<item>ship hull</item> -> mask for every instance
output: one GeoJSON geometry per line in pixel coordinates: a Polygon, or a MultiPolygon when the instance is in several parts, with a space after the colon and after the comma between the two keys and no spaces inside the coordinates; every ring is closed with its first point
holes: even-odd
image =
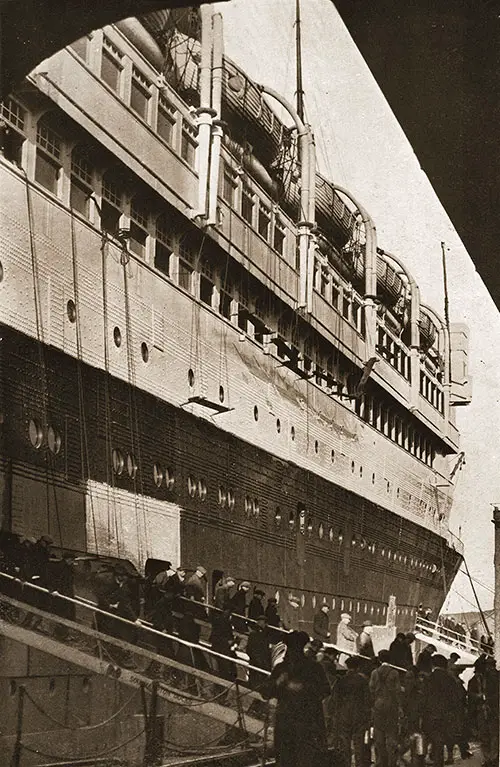
{"type": "Polygon", "coordinates": [[[444,538],[334,483],[289,461],[285,461],[217,427],[215,423],[159,399],[136,387],[3,325],[1,347],[2,410],[4,414],[1,470],[3,527],[22,534],[50,534],[60,548],[128,559],[141,571],[148,558],[168,559],[192,569],[203,563],[209,574],[209,587],[222,571],[262,586],[269,596],[277,594],[283,601],[292,591],[301,597],[300,622],[310,629],[316,606],[326,599],[331,605],[333,622],[346,610],[353,613],[354,625],[368,619],[385,625],[389,596],[397,600],[396,624],[404,630],[413,624],[416,604],[423,603],[437,613],[462,558],[444,538]],[[434,571],[427,566],[430,561],[442,563],[434,571]]]}

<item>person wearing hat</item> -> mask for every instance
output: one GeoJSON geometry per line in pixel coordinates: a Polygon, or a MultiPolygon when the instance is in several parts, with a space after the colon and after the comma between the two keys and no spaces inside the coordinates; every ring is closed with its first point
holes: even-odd
{"type": "MultiPolygon", "coordinates": [[[[337,635],[336,640],[337,648],[349,654],[356,654],[357,650],[356,643],[358,635],[350,626],[351,618],[350,614],[346,613],[341,613],[341,619],[337,627],[337,635]]],[[[345,666],[346,654],[342,653],[339,658],[339,664],[342,668],[345,666]]]]}
{"type": "Polygon", "coordinates": [[[231,592],[235,584],[235,579],[231,576],[225,576],[216,584],[214,595],[214,605],[220,610],[226,609],[229,605],[231,592]]]}
{"type": "MultiPolygon", "coordinates": [[[[456,682],[447,670],[447,659],[439,653],[434,653],[430,659],[432,666],[432,672],[424,679],[423,688],[422,715],[423,729],[432,747],[432,757],[435,767],[443,767],[444,761],[444,745],[451,742],[455,733],[459,731],[460,697],[460,692],[456,682]]],[[[448,758],[452,763],[453,755],[448,754],[448,758]]]]}
{"type": "Polygon", "coordinates": [[[320,611],[314,616],[313,625],[313,637],[323,642],[327,642],[331,635],[329,628],[329,608],[328,604],[324,603],[321,606],[320,611]]]}
{"type": "Polygon", "coordinates": [[[233,616],[233,621],[234,629],[239,632],[246,632],[246,621],[239,616],[246,616],[247,607],[246,600],[246,596],[251,586],[250,582],[246,581],[242,581],[238,586],[237,590],[233,596],[229,599],[229,608],[233,616]]]}
{"type": "Polygon", "coordinates": [[[343,767],[351,767],[351,743],[353,747],[356,767],[363,767],[364,761],[364,736],[370,725],[371,702],[368,681],[365,675],[361,672],[362,660],[355,656],[350,656],[346,660],[347,673],[338,680],[334,690],[334,699],[336,704],[339,747],[343,767]]]}
{"type": "Polygon", "coordinates": [[[376,758],[376,764],[382,767],[396,767],[397,762],[399,727],[399,716],[401,700],[401,685],[398,671],[390,665],[390,654],[388,650],[381,650],[378,655],[380,665],[372,671],[369,682],[369,686],[373,703],[372,718],[374,730],[374,738],[376,758]]]}
{"type": "Polygon", "coordinates": [[[362,626],[362,630],[359,636],[358,641],[359,653],[368,658],[373,659],[375,655],[372,638],[373,630],[373,626],[371,621],[368,620],[363,622],[362,626]]]}
{"type": "Polygon", "coordinates": [[[262,601],[266,594],[260,589],[254,586],[253,596],[249,604],[248,609],[248,618],[254,620],[258,620],[258,618],[264,614],[264,606],[262,601]]]}
{"type": "Polygon", "coordinates": [[[206,571],[205,567],[198,565],[194,573],[186,580],[185,595],[186,598],[199,602],[206,602],[206,571]]]}
{"type": "Polygon", "coordinates": [[[299,628],[299,615],[300,601],[298,597],[292,594],[289,594],[288,599],[284,601],[281,622],[281,627],[288,631],[297,631],[299,628]]]}
{"type": "Polygon", "coordinates": [[[166,579],[164,578],[160,581],[157,576],[154,583],[159,584],[160,598],[153,610],[153,627],[157,630],[171,633],[174,625],[173,611],[180,608],[179,602],[185,591],[185,582],[186,568],[183,566],[179,566],[174,574],[166,579]]]}
{"type": "Polygon", "coordinates": [[[269,678],[262,686],[260,691],[263,699],[277,698],[277,703],[274,734],[274,748],[277,767],[318,767],[327,763],[327,743],[322,702],[330,693],[330,688],[321,664],[305,656],[304,649],[310,640],[306,632],[293,631],[285,637],[287,649],[284,660],[274,667],[269,678]]]}
{"type": "MultiPolygon", "coordinates": [[[[266,616],[262,614],[256,618],[256,623],[251,625],[247,643],[246,652],[249,657],[249,664],[254,667],[271,670],[271,661],[270,640],[266,616]]],[[[258,689],[267,677],[258,671],[251,669],[249,671],[249,684],[252,689],[258,689]]]]}

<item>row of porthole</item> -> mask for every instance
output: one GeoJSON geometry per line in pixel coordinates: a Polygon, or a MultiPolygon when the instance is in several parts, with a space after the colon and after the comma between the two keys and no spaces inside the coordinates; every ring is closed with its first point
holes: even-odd
{"type": "MultiPolygon", "coordinates": [[[[319,605],[327,604],[333,611],[337,606],[340,611],[345,611],[352,612],[375,615],[385,615],[387,611],[387,605],[378,606],[365,604],[360,602],[343,598],[339,598],[331,597],[331,603],[328,597],[317,597],[317,595],[311,595],[311,605],[314,610],[319,605]]],[[[304,609],[307,604],[307,596],[302,592],[299,597],[300,605],[304,609]]],[[[275,597],[279,605],[282,598],[286,600],[287,596],[282,596],[278,589],[275,593],[275,597]]],[[[414,614],[414,609],[410,608],[405,608],[405,614],[414,614]]],[[[399,609],[397,614],[402,614],[399,609]]],[[[288,597],[292,596],[290,593],[288,597]]]]}
{"type": "MultiPolygon", "coordinates": [[[[438,568],[435,564],[431,564],[415,558],[382,547],[380,551],[382,558],[387,555],[387,559],[405,565],[410,564],[410,566],[420,568],[433,574],[437,572],[438,568]]],[[[364,537],[358,534],[354,534],[351,539],[351,545],[353,548],[357,546],[362,550],[366,549],[372,554],[376,553],[377,548],[375,543],[368,543],[364,537]]],[[[312,516],[306,517],[301,513],[299,516],[299,531],[303,533],[307,532],[311,535],[314,531],[314,522],[312,516]]],[[[328,539],[332,542],[337,541],[340,546],[344,543],[344,534],[342,529],[339,529],[336,535],[333,527],[329,525],[328,532],[328,539]]],[[[292,533],[295,529],[297,522],[295,513],[292,510],[289,514],[288,523],[289,528],[292,533]]],[[[274,518],[276,526],[280,528],[282,521],[282,512],[278,505],[275,510],[275,514],[274,518]]],[[[324,540],[326,532],[323,522],[320,522],[317,529],[319,538],[324,540]]]]}
{"type": "MultiPolygon", "coordinates": [[[[35,419],[30,419],[28,427],[28,433],[30,441],[33,447],[38,450],[43,446],[45,435],[44,431],[40,423],[35,419]]],[[[56,455],[60,452],[62,445],[62,439],[58,431],[51,425],[48,426],[46,438],[47,440],[47,446],[52,454],[56,455]]]]}
{"type": "MultiPolygon", "coordinates": [[[[18,681],[12,678],[9,682],[9,694],[11,697],[15,696],[18,690],[18,681]]],[[[91,680],[87,677],[83,677],[82,682],[82,692],[89,693],[91,689],[91,680]]],[[[48,685],[48,692],[51,696],[55,694],[56,690],[56,678],[50,678],[48,685]]]]}

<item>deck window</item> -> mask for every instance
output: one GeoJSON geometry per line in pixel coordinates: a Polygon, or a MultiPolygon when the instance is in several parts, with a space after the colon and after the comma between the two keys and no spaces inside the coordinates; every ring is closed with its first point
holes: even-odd
{"type": "Polygon", "coordinates": [[[227,202],[230,207],[234,208],[236,204],[236,193],[237,187],[236,174],[229,165],[225,162],[223,172],[222,197],[227,202]]]}
{"type": "Polygon", "coordinates": [[[194,167],[195,163],[197,142],[196,142],[194,130],[184,119],[183,121],[181,144],[181,156],[190,166],[194,167]]]}
{"type": "Polygon", "coordinates": [[[51,127],[48,120],[43,117],[39,121],[37,127],[37,147],[35,169],[35,180],[51,192],[56,194],[58,189],[58,183],[61,171],[61,163],[60,158],[61,154],[62,140],[56,132],[51,127]]]}
{"type": "Polygon", "coordinates": [[[151,96],[150,85],[145,77],[134,67],[132,74],[130,105],[133,110],[142,118],[147,121],[149,113],[149,104],[151,96]]]}
{"type": "Polygon", "coordinates": [[[193,269],[191,265],[179,258],[178,282],[179,286],[192,293],[192,281],[193,269]]]}
{"type": "Polygon", "coordinates": [[[241,194],[241,212],[242,218],[250,224],[253,225],[254,209],[255,205],[254,200],[254,196],[251,188],[247,184],[243,184],[241,194]]]}
{"type": "Polygon", "coordinates": [[[277,219],[274,226],[273,241],[273,248],[281,255],[283,255],[286,232],[284,225],[277,219]]]}
{"type": "Polygon", "coordinates": [[[118,184],[115,180],[108,176],[103,178],[102,189],[101,218],[101,229],[110,233],[116,234],[119,228],[120,219],[122,214],[122,206],[123,202],[121,193],[118,184]]]}
{"type": "Polygon", "coordinates": [[[25,126],[26,111],[16,102],[11,98],[0,104],[0,119],[6,124],[0,131],[0,153],[9,161],[19,166],[21,165],[22,155],[22,147],[25,140],[23,133],[25,126]]]}
{"type": "Polygon", "coordinates": [[[120,90],[121,73],[123,68],[122,63],[123,56],[119,50],[104,36],[101,65],[101,78],[115,93],[119,94],[120,90]]]}
{"type": "Polygon", "coordinates": [[[270,224],[270,211],[262,202],[259,206],[258,217],[258,232],[264,239],[268,240],[269,236],[270,224]]]}
{"type": "Polygon", "coordinates": [[[137,200],[133,200],[131,207],[130,236],[129,243],[129,247],[131,251],[142,258],[144,258],[146,250],[146,245],[148,234],[148,212],[137,200]]]}
{"type": "Polygon", "coordinates": [[[200,277],[200,300],[209,306],[213,305],[212,304],[212,299],[214,287],[213,282],[209,278],[202,274],[200,277]]]}
{"type": "Polygon", "coordinates": [[[157,126],[156,128],[158,135],[170,145],[173,143],[173,137],[176,120],[175,115],[175,108],[164,98],[160,96],[157,117],[157,126]]]}
{"type": "Polygon", "coordinates": [[[71,160],[71,175],[70,198],[70,207],[88,218],[90,207],[90,198],[93,193],[92,182],[92,165],[85,148],[78,147],[73,150],[71,160]]]}

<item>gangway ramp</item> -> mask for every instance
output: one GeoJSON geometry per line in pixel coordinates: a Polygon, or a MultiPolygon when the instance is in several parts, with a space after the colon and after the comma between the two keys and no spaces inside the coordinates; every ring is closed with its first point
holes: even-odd
{"type": "MultiPolygon", "coordinates": [[[[228,662],[228,657],[215,652],[209,648],[187,642],[174,635],[159,632],[140,622],[134,623],[99,610],[96,605],[49,592],[35,585],[25,583],[0,573],[0,635],[58,658],[95,674],[113,677],[121,684],[149,691],[155,690],[158,697],[241,733],[243,740],[248,739],[258,748],[264,737],[266,713],[266,707],[259,693],[245,686],[243,680],[249,667],[248,663],[237,658],[229,659],[236,678],[226,679],[214,672],[219,661],[228,662]],[[41,609],[35,605],[37,595],[42,597],[44,607],[52,604],[71,604],[84,619],[71,620],[48,609],[41,609]],[[192,658],[193,666],[152,650],[158,641],[170,643],[171,648],[183,648],[183,657],[192,658]],[[112,623],[120,636],[104,633],[95,628],[99,614],[112,623]],[[124,629],[135,636],[135,643],[122,639],[124,629]]],[[[267,672],[260,670],[264,679],[267,672]]]]}

